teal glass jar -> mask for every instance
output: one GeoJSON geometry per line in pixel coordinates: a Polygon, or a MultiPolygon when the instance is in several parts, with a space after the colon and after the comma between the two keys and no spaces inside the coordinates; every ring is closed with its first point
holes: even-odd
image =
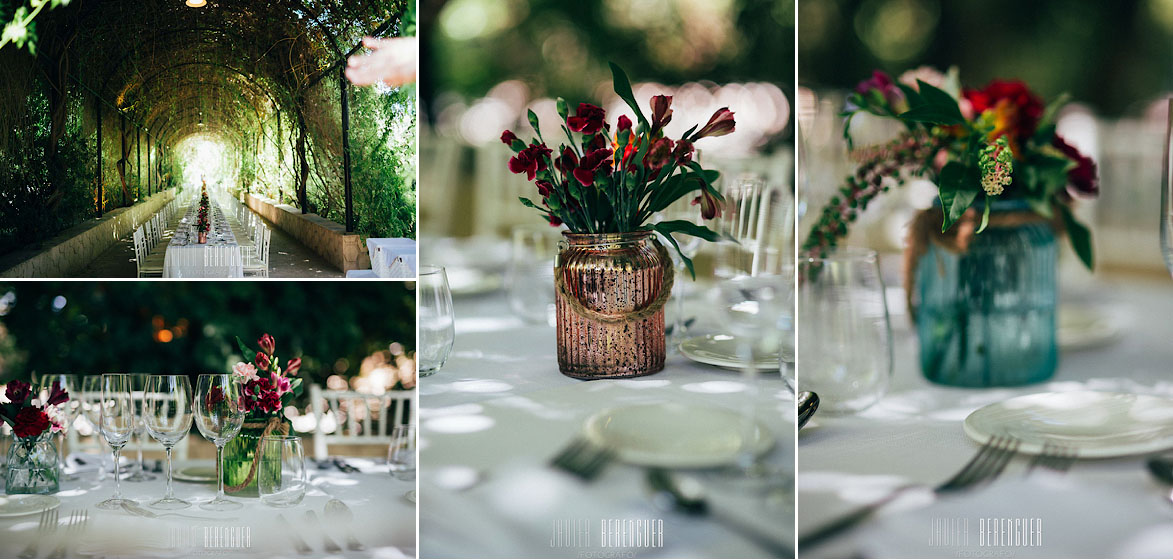
{"type": "Polygon", "coordinates": [[[1023,201],[995,201],[991,207],[991,222],[986,230],[974,236],[966,252],[958,254],[934,242],[927,243],[927,250],[916,265],[916,292],[920,303],[916,318],[922,372],[927,379],[939,384],[968,387],[1014,386],[1046,381],[1054,375],[1058,359],[1056,332],[1057,281],[1056,277],[1057,257],[1055,234],[1050,223],[1042,219],[1020,219],[1031,210],[1023,201]]]}

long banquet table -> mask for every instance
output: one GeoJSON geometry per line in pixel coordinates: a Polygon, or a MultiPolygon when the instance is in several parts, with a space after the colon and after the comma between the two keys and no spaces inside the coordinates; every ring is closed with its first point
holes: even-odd
{"type": "MultiPolygon", "coordinates": [[[[216,494],[216,484],[174,481],[175,496],[197,504],[174,513],[209,518],[191,519],[169,516],[156,519],[135,516],[121,510],[109,511],[96,508],[95,504],[112,496],[114,487],[110,474],[99,484],[96,471],[80,473],[79,481],[64,481],[56,496],[62,502],[57,509],[59,528],[55,534],[38,537],[39,514],[0,519],[0,557],[15,558],[35,539],[40,543],[35,557],[47,557],[65,537],[69,539],[66,557],[277,558],[298,557],[291,535],[292,530],[313,548],[313,556],[404,558],[415,558],[415,505],[405,495],[415,488],[415,481],[400,481],[389,475],[385,462],[361,458],[345,459],[361,471],[347,474],[333,468],[320,470],[307,458],[311,486],[301,504],[286,508],[267,507],[256,497],[228,496],[244,504],[244,508],[231,512],[213,512],[200,509],[197,503],[211,500],[216,494]],[[343,501],[355,514],[349,528],[366,548],[363,552],[347,550],[344,531],[324,515],[324,504],[333,497],[343,501]],[[74,536],[66,525],[74,510],[88,510],[90,520],[83,534],[74,536]],[[342,554],[327,554],[324,549],[324,533],[345,549],[342,554]],[[312,509],[320,522],[312,523],[305,519],[308,511],[312,509]],[[277,518],[281,513],[294,528],[283,525],[277,518]]],[[[143,506],[164,495],[165,481],[162,473],[156,473],[156,480],[141,482],[121,481],[122,494],[143,506]]]]}
{"type": "MultiPolygon", "coordinates": [[[[602,409],[633,403],[671,402],[742,409],[746,399],[738,372],[696,364],[671,351],[664,372],[629,380],[578,381],[559,374],[556,361],[554,329],[548,326],[527,324],[511,315],[500,290],[483,296],[456,298],[456,339],[452,356],[440,372],[421,380],[421,491],[427,504],[420,511],[422,557],[578,557],[595,554],[621,554],[613,557],[765,557],[771,554],[751,540],[709,518],[662,511],[651,504],[642,469],[616,461],[588,484],[547,466],[548,462],[577,435],[586,419],[602,409]],[[601,548],[597,545],[552,546],[553,525],[570,519],[590,522],[591,538],[598,541],[600,519],[663,520],[663,548],[601,548]]],[[[793,403],[777,373],[762,375],[757,417],[778,439],[765,460],[784,471],[783,480],[760,491],[747,490],[726,474],[692,472],[707,488],[711,507],[773,535],[781,542],[793,543],[793,500],[789,479],[793,469],[793,403]]]]}
{"type": "Polygon", "coordinates": [[[214,200],[210,202],[211,230],[206,244],[198,244],[194,226],[200,201],[196,199],[176,227],[176,232],[172,237],[166,249],[163,276],[167,278],[236,278],[243,277],[243,258],[240,244],[236,241],[239,232],[233,220],[229,219],[214,200]]]}
{"type": "MultiPolygon", "coordinates": [[[[1173,284],[1168,279],[1116,278],[1081,286],[1063,286],[1061,304],[1097,309],[1120,329],[1116,340],[1100,346],[1061,351],[1059,370],[1051,381],[1026,387],[971,389],[932,385],[920,374],[916,338],[898,297],[888,298],[894,314],[895,375],[889,394],[873,407],[855,416],[834,416],[818,413],[798,436],[798,535],[803,535],[831,519],[907,483],[937,485],[956,473],[980,448],[962,431],[962,421],[977,408],[1016,396],[1048,391],[1087,390],[1128,392],[1173,397],[1173,345],[1169,344],[1169,317],[1173,316],[1173,284]]],[[[881,512],[874,520],[816,548],[799,546],[799,557],[1001,557],[1093,558],[1173,556],[1173,505],[1166,499],[1170,489],[1155,481],[1145,469],[1143,457],[1079,461],[1063,476],[1038,469],[1028,472],[1029,458],[1019,456],[993,485],[938,499],[918,493],[881,512]],[[1041,545],[998,547],[979,543],[980,520],[994,518],[1042,519],[1041,545]],[[959,519],[971,522],[967,547],[934,541],[934,521],[959,519]]]]}

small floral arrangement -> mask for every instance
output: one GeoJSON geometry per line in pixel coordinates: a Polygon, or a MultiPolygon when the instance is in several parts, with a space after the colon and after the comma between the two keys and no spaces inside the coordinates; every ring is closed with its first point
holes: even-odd
{"type": "Polygon", "coordinates": [[[37,438],[46,432],[57,433],[65,429],[64,422],[64,415],[60,413],[60,406],[69,400],[68,392],[61,387],[59,382],[54,381],[46,401],[40,404],[39,399],[30,398],[32,394],[31,385],[26,382],[17,380],[9,383],[6,388],[5,395],[10,402],[0,404],[0,418],[11,427],[16,438],[37,438]]]}
{"type": "Polygon", "coordinates": [[[206,188],[202,188],[201,192],[201,196],[197,213],[197,218],[196,227],[197,233],[206,233],[210,231],[210,220],[209,216],[210,208],[210,203],[206,188]]]}
{"type": "MultiPolygon", "coordinates": [[[[538,211],[553,226],[565,225],[573,233],[626,233],[638,231],[656,231],[666,238],[680,251],[673,234],[691,235],[710,241],[717,240],[718,234],[708,228],[686,220],[672,220],[649,224],[651,218],[682,197],[697,193],[692,204],[699,205],[703,219],[720,217],[723,198],[713,186],[719,172],[704,169],[693,158],[695,141],[728,134],[735,130],[734,114],[727,108],[718,109],[703,127],[693,126],[678,141],[665,137],[664,127],[672,118],[672,96],[658,95],[651,99],[652,116],[650,122],[636,103],[628,77],[617,65],[611,64],[614,90],[634,112],[637,122],[625,115],[619,117],[613,134],[602,108],[581,102],[572,116],[564,99],[557,99],[557,110],[569,143],[560,145],[556,154],[541,136],[538,118],[532,110],[528,113],[529,123],[538,136],[527,144],[511,131],[505,130],[500,139],[517,154],[508,161],[509,170],[535,183],[541,204],[521,196],[521,203],[538,211]]],[[[680,253],[691,274],[694,270],[691,260],[680,253]]]]}
{"type": "Polygon", "coordinates": [[[913,176],[927,177],[937,184],[943,217],[942,233],[948,230],[969,212],[976,221],[977,201],[983,199],[977,234],[989,224],[991,200],[1012,199],[1025,201],[1031,211],[1048,220],[1060,219],[1076,253],[1089,269],[1093,264],[1090,230],[1074,218],[1071,208],[1075,198],[1098,196],[1097,165],[1056,133],[1055,114],[1066,101],[1065,95],[1047,105],[1021,81],[994,80],[983,89],[961,89],[955,68],[947,74],[925,67],[906,73],[897,80],[878,70],[850,94],[845,112],[844,135],[859,165],[855,174],[848,177],[837,195],[830,200],[803,245],[804,253],[814,257],[826,256],[846,234],[849,226],[875,197],[913,176]],[[855,150],[850,133],[851,118],[862,112],[898,120],[906,127],[896,138],[883,145],[855,150]]]}
{"type": "Polygon", "coordinates": [[[266,333],[256,341],[261,350],[254,353],[237,337],[237,344],[245,356],[253,356],[252,363],[238,362],[233,368],[233,378],[242,385],[241,395],[242,407],[251,417],[262,417],[275,416],[296,397],[302,393],[302,379],[293,377],[300,371],[301,359],[296,358],[288,360],[284,369],[280,368],[280,360],[275,354],[275,339],[266,333]]]}

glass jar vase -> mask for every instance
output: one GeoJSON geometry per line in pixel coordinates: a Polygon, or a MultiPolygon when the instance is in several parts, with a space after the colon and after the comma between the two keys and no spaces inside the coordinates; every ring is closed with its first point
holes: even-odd
{"type": "Polygon", "coordinates": [[[966,250],[958,253],[931,241],[916,266],[916,291],[920,304],[916,317],[922,372],[929,381],[947,385],[970,387],[1012,386],[1041,382],[1052,377],[1057,366],[1056,319],[1057,292],[1056,281],[1057,251],[1054,232],[1050,223],[1030,213],[1029,207],[1021,201],[996,201],[991,207],[990,224],[986,230],[973,236],[966,250]]]}
{"type": "MultiPolygon", "coordinates": [[[[257,480],[259,476],[259,464],[253,466],[259,459],[257,451],[269,421],[268,419],[254,420],[246,420],[237,436],[228,442],[223,449],[223,480],[226,493],[250,496],[259,496],[257,480]]],[[[271,435],[285,435],[290,433],[288,422],[282,421],[281,427],[271,431],[271,435]]]]}
{"type": "Polygon", "coordinates": [[[557,352],[560,371],[567,376],[582,379],[620,378],[650,375],[663,369],[665,357],[665,329],[663,305],[670,294],[673,278],[672,262],[663,246],[656,242],[653,232],[598,234],[566,233],[555,264],[555,297],[557,352]]]}
{"type": "Polygon", "coordinates": [[[38,436],[26,437],[16,437],[8,451],[5,469],[6,475],[6,493],[11,495],[20,494],[53,494],[59,490],[60,467],[57,448],[50,433],[47,431],[38,436]]]}

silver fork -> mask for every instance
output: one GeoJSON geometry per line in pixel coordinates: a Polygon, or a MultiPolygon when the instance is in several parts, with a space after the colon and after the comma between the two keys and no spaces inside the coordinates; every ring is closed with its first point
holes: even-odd
{"type": "Polygon", "coordinates": [[[327,553],[336,554],[342,552],[341,547],[329,536],[316,515],[313,510],[308,510],[305,515],[307,523],[311,526],[319,529],[322,534],[324,548],[327,553]]]}
{"type": "Polygon", "coordinates": [[[60,543],[47,558],[65,558],[68,545],[72,539],[78,540],[84,530],[85,526],[88,522],[88,510],[73,510],[70,515],[69,519],[64,531],[65,534],[61,537],[60,543]]]}
{"type": "Polygon", "coordinates": [[[58,519],[58,514],[56,509],[47,509],[42,511],[36,535],[34,539],[17,557],[22,559],[35,558],[38,547],[38,544],[43,538],[56,530],[58,519]]]}
{"type": "Polygon", "coordinates": [[[577,437],[557,454],[550,462],[551,466],[562,470],[587,481],[591,480],[598,475],[614,455],[613,450],[593,444],[582,437],[577,437]]]}
{"type": "Polygon", "coordinates": [[[1035,456],[1028,468],[1028,474],[1037,468],[1043,468],[1058,473],[1065,473],[1071,468],[1078,458],[1076,451],[1069,447],[1045,441],[1041,453],[1035,456]]]}
{"type": "MultiPolygon", "coordinates": [[[[999,476],[1016,453],[1019,445],[1018,440],[1007,436],[997,436],[988,440],[971,459],[952,477],[932,489],[934,494],[943,494],[965,490],[993,480],[999,476]]],[[[881,499],[857,509],[826,524],[797,540],[802,547],[813,547],[853,527],[869,518],[877,511],[910,489],[921,487],[921,485],[911,484],[897,488],[881,499]]]]}

